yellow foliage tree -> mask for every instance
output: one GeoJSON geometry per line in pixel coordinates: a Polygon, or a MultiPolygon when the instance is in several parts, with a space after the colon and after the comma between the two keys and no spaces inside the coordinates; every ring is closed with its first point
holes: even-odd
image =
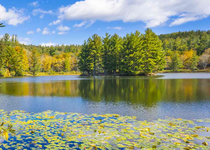
{"type": "Polygon", "coordinates": [[[48,55],[45,54],[43,57],[42,62],[42,67],[44,71],[49,72],[51,70],[52,62],[52,57],[48,55]]]}

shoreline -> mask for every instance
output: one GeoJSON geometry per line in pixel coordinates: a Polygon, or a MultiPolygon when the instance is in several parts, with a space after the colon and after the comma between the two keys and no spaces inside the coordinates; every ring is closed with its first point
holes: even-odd
{"type": "MultiPolygon", "coordinates": [[[[95,77],[154,77],[158,76],[158,74],[165,73],[210,73],[210,70],[208,69],[204,70],[198,70],[193,72],[189,70],[182,70],[174,72],[170,70],[165,70],[160,72],[154,73],[147,75],[140,74],[138,75],[118,75],[120,74],[114,75],[105,75],[101,74],[99,75],[95,75],[95,77]]],[[[8,77],[0,76],[0,78],[6,78],[23,77],[34,77],[51,76],[75,76],[73,75],[84,77],[94,77],[93,75],[86,75],[79,73],[62,73],[64,74],[60,73],[56,74],[40,73],[36,73],[38,74],[34,76],[30,74],[26,74],[22,76],[10,76],[8,77]]]]}

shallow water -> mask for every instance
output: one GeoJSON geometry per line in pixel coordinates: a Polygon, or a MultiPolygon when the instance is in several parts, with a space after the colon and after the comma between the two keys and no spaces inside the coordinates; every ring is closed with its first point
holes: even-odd
{"type": "Polygon", "coordinates": [[[111,113],[129,116],[137,116],[138,120],[154,120],[160,118],[165,118],[165,116],[188,119],[196,119],[209,118],[210,114],[210,73],[171,73],[169,74],[158,74],[161,76],[155,77],[95,77],[63,76],[32,77],[20,78],[4,78],[0,79],[0,109],[3,109],[7,111],[16,110],[24,110],[28,112],[40,112],[50,110],[64,112],[72,112],[88,114],[94,114],[92,113],[103,114],[111,113]]]}

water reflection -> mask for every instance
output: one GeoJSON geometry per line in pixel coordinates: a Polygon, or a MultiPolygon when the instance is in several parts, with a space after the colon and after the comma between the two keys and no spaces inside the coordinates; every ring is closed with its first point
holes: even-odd
{"type": "Polygon", "coordinates": [[[117,103],[122,102],[133,105],[139,105],[147,107],[152,107],[160,102],[173,102],[182,103],[197,102],[210,99],[210,79],[170,79],[166,80],[162,79],[139,79],[135,78],[131,79],[121,78],[108,78],[106,79],[80,80],[76,80],[45,82],[41,83],[37,82],[1,82],[0,93],[4,95],[17,96],[30,96],[49,97],[53,96],[60,97],[81,97],[84,101],[99,102],[108,102],[117,103]]]}

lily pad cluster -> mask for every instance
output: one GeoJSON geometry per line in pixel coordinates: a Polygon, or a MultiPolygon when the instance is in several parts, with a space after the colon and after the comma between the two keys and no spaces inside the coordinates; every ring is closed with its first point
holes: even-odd
{"type": "Polygon", "coordinates": [[[210,139],[210,119],[196,120],[175,119],[173,118],[159,119],[153,122],[143,121],[138,121],[136,117],[126,116],[121,116],[116,114],[96,115],[98,114],[87,115],[76,113],[71,113],[47,111],[40,113],[27,113],[23,111],[15,111],[7,112],[2,110],[0,113],[0,122],[5,122],[3,123],[12,125],[11,130],[16,132],[7,132],[9,133],[7,138],[1,137],[5,141],[0,142],[0,149],[9,149],[13,150],[18,149],[79,149],[87,149],[94,150],[99,149],[103,150],[110,149],[120,149],[124,150],[132,149],[136,150],[143,149],[184,149],[188,150],[193,149],[209,149],[210,139]]]}

